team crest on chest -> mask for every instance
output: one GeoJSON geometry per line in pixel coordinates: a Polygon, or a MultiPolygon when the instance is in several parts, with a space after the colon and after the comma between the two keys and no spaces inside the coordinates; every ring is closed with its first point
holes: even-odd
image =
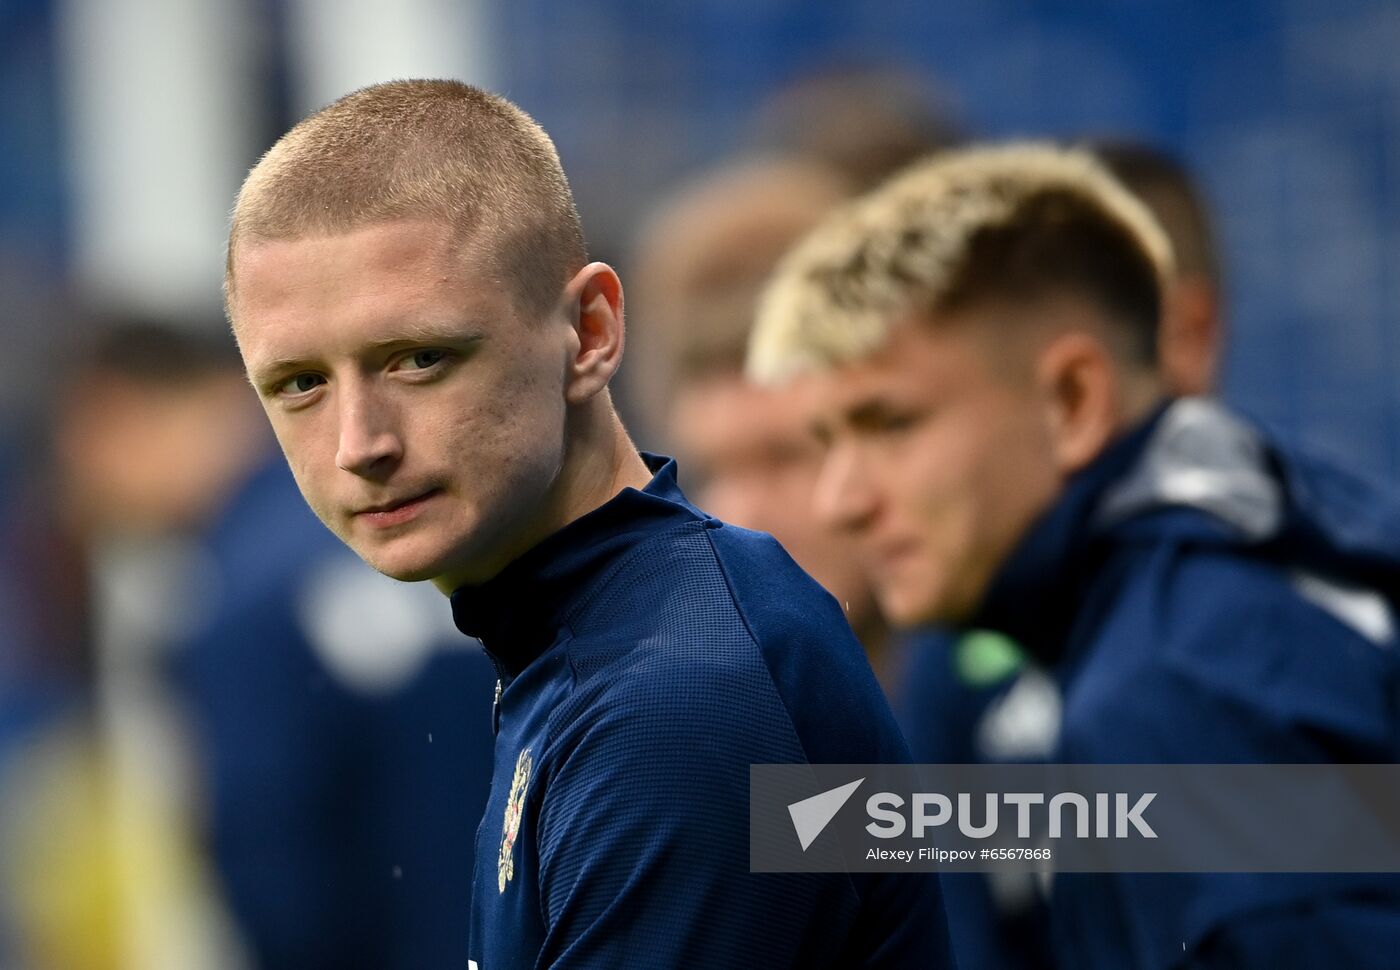
{"type": "Polygon", "coordinates": [[[502,894],[514,873],[513,848],[517,837],[523,812],[524,802],[532,770],[532,759],[530,749],[526,747],[518,756],[504,814],[503,832],[498,863],[498,889],[502,894]]]}

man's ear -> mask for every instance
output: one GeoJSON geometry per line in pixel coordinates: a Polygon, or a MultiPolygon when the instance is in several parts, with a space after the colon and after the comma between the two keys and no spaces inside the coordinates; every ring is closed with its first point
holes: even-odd
{"type": "Polygon", "coordinates": [[[615,271],[605,263],[593,262],[581,269],[566,286],[564,296],[570,323],[577,339],[566,373],[566,400],[572,404],[581,404],[605,389],[620,364],[624,345],[623,294],[621,282],[615,271]]]}
{"type": "Polygon", "coordinates": [[[1045,410],[1052,448],[1059,470],[1067,476],[1090,463],[1108,444],[1123,418],[1122,386],[1117,363],[1106,345],[1093,335],[1082,331],[1069,331],[1054,338],[1040,351],[1035,362],[1035,379],[1045,410]]]}

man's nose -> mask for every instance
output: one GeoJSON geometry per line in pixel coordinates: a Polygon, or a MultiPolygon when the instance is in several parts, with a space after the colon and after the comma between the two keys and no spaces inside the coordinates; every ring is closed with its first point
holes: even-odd
{"type": "Polygon", "coordinates": [[[831,528],[848,532],[856,532],[869,525],[877,508],[877,498],[859,449],[849,446],[835,445],[828,450],[822,462],[813,496],[814,512],[820,521],[831,528]]]}
{"type": "Polygon", "coordinates": [[[338,467],[358,476],[372,478],[384,476],[395,468],[403,455],[402,439],[396,430],[396,421],[391,407],[376,397],[369,388],[346,381],[338,388],[339,418],[339,435],[336,462],[338,467]]]}

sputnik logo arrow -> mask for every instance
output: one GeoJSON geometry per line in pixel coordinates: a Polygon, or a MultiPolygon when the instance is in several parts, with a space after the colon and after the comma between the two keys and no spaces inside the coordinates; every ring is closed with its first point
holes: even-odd
{"type": "Polygon", "coordinates": [[[852,782],[793,803],[787,806],[802,848],[804,852],[821,833],[866,778],[861,778],[852,782]]]}

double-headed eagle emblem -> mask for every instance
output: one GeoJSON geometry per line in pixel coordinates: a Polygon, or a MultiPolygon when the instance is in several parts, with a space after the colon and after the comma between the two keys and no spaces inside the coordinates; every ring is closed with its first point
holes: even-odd
{"type": "Polygon", "coordinates": [[[502,894],[514,873],[513,848],[519,831],[526,793],[532,770],[532,760],[530,748],[525,748],[518,756],[504,814],[503,832],[498,863],[498,889],[502,894]]]}

